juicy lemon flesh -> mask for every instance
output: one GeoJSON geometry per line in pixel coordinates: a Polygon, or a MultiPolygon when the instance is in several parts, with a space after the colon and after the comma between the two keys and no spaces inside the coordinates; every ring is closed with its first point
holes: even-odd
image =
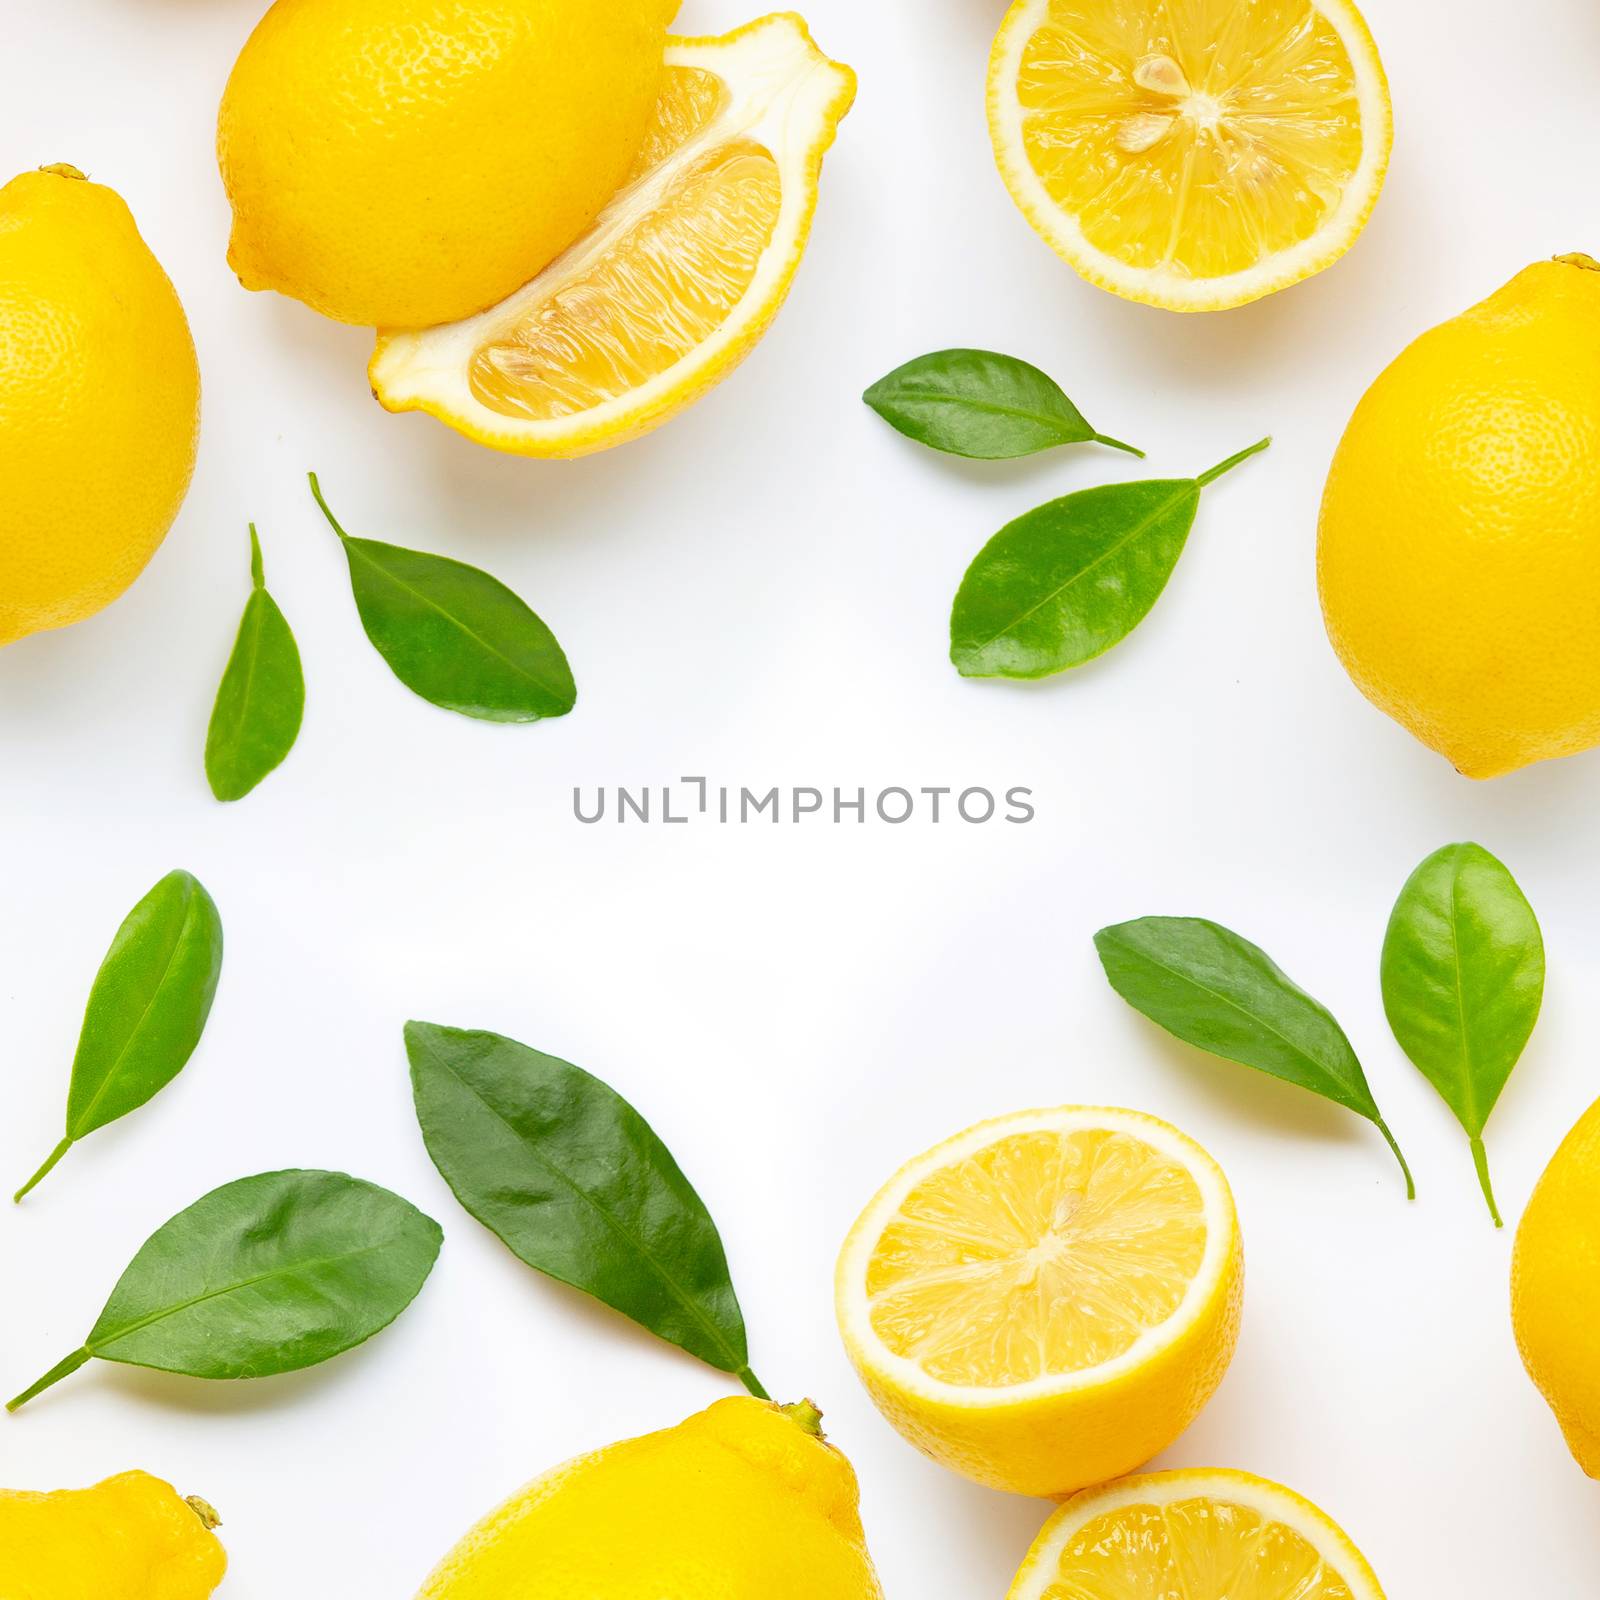
{"type": "Polygon", "coordinates": [[[1055,1574],[1038,1593],[1038,1600],[1195,1600],[1353,1600],[1353,1590],[1301,1534],[1257,1511],[1232,1503],[1201,1496],[1165,1504],[1132,1504],[1091,1519],[1070,1538],[1061,1552],[1055,1574]]]}
{"type": "Polygon", "coordinates": [[[1190,1171],[1137,1137],[1109,1130],[1032,1131],[1006,1137],[926,1177],[911,1191],[877,1242],[865,1280],[873,1330],[885,1347],[942,1383],[962,1386],[1008,1387],[1097,1367],[1117,1358],[1176,1313],[1206,1254],[1207,1234],[1203,1196],[1190,1171]]]}
{"type": "Polygon", "coordinates": [[[1362,163],[1363,133],[1355,67],[1338,32],[1310,0],[1188,0],[1177,7],[1162,0],[1050,0],[1048,19],[1026,44],[1017,88],[1026,156],[1053,201],[1076,218],[1089,245],[1127,265],[1203,280],[1243,271],[1310,238],[1329,222],[1362,163]]]}
{"type": "MultiPolygon", "coordinates": [[[[659,200],[598,254],[528,307],[514,327],[481,345],[470,360],[469,383],[476,400],[495,412],[517,419],[547,421],[577,414],[630,393],[671,368],[718,331],[744,299],[772,239],[782,206],[782,181],[772,153],[748,140],[732,139],[701,154],[686,153],[659,200]]],[[[641,183],[677,159],[685,146],[714,121],[728,94],[714,73],[673,67],[633,179],[641,183]]]]}

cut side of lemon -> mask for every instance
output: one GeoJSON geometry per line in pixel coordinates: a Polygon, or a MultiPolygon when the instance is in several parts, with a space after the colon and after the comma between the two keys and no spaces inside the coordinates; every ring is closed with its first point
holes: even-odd
{"type": "Polygon", "coordinates": [[[540,457],[577,456],[619,444],[658,426],[727,375],[759,340],[783,301],[805,248],[817,200],[821,162],[855,96],[855,74],[821,54],[799,16],[777,13],[719,39],[676,39],[669,45],[663,95],[632,175],[586,236],[507,301],[463,322],[425,330],[381,333],[368,371],[374,393],[387,410],[422,410],[493,449],[540,457]]]}
{"type": "Polygon", "coordinates": [[[1320,271],[1346,252],[1369,219],[1387,172],[1393,134],[1388,85],[1373,37],[1349,0],[1026,0],[1015,0],[993,47],[988,92],[991,133],[1000,170],[1014,198],[1035,230],[1088,280],[1126,298],[1179,311],[1214,310],[1244,304],[1320,271]]]}
{"type": "Polygon", "coordinates": [[[1315,1505],[1280,1485],[1247,1474],[1220,1470],[1186,1470],[1134,1478],[1075,1497],[1056,1512],[1038,1536],[1009,1591],[1008,1600],[1260,1600],[1383,1600],[1383,1593],[1369,1564],[1345,1533],[1315,1505]]]}
{"type": "Polygon", "coordinates": [[[1024,1113],[979,1125],[908,1163],[873,1199],[845,1242],[836,1277],[837,1312],[846,1346],[868,1390],[890,1421],[925,1452],[980,1481],[1026,1493],[1060,1495],[1132,1470],[1174,1441],[1221,1381],[1236,1342],[1242,1287],[1242,1250],[1233,1200],[1223,1173],[1200,1146],[1163,1122],[1128,1110],[1068,1107],[1024,1113]]]}

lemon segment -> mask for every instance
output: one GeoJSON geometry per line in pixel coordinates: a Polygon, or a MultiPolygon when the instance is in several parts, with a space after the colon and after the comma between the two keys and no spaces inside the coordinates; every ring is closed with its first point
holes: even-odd
{"type": "Polygon", "coordinates": [[[842,1335],[854,1365],[881,1411],[920,1449],[978,1481],[1031,1494],[1060,1495],[1129,1471],[1171,1443],[1204,1405],[1225,1371],[1236,1343],[1242,1284],[1242,1251],[1233,1200],[1220,1169],[1198,1145],[1164,1123],[1134,1112],[1072,1107],[1029,1112],[979,1125],[907,1164],[870,1204],[846,1240],[836,1275],[836,1301],[842,1335]]]}
{"type": "Polygon", "coordinates": [[[780,13],[719,39],[677,40],[668,48],[665,86],[632,176],[585,237],[516,294],[480,316],[430,330],[381,333],[369,370],[373,390],[387,410],[424,410],[484,445],[529,456],[575,456],[616,445],[656,427],[729,373],[765,331],[788,290],[809,234],[822,159],[854,97],[855,74],[821,55],[799,17],[780,13]]]}
{"type": "Polygon", "coordinates": [[[1016,0],[994,44],[989,77],[989,116],[997,160],[1010,192],[1036,230],[1088,280],[1130,299],[1178,310],[1212,310],[1242,304],[1317,272],[1344,253],[1365,224],[1381,190],[1393,138],[1387,81],[1369,30],[1350,0],[1191,0],[1177,8],[1159,0],[1016,0]]]}
{"type": "Polygon", "coordinates": [[[1383,1600],[1382,1591],[1369,1564],[1341,1529],[1309,1501],[1278,1485],[1242,1473],[1214,1470],[1187,1470],[1135,1478],[1074,1497],[1046,1523],[1012,1585],[1007,1600],[1265,1600],[1383,1600]]]}

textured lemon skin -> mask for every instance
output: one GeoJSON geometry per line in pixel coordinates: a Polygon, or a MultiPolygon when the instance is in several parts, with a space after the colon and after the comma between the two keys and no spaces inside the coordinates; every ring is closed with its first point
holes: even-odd
{"type": "Polygon", "coordinates": [[[48,1493],[0,1491],[0,1595],[15,1600],[204,1600],[221,1584],[227,1565],[222,1545],[196,1512],[170,1485],[139,1471],[110,1479],[91,1489],[48,1493]]]}
{"type": "Polygon", "coordinates": [[[1418,338],[1373,384],[1357,408],[1335,456],[1322,504],[1318,545],[1319,590],[1330,640],[1352,678],[1368,698],[1468,776],[1486,778],[1600,743],[1600,271],[1564,259],[1532,265],[1480,305],[1418,338]]]}
{"type": "Polygon", "coordinates": [[[1558,1150],[1535,1189],[1518,1230],[1512,1268],[1512,1311],[1518,1346],[1530,1376],[1551,1407],[1575,1458],[1588,1476],[1600,1479],[1600,1105],[1598,1101],[1580,1120],[1558,1150]]]}
{"type": "Polygon", "coordinates": [[[6,505],[0,523],[0,644],[79,621],[109,604],[136,579],[164,538],[183,502],[194,469],[199,427],[199,373],[192,337],[174,288],[142,239],[126,204],[110,189],[60,170],[24,173],[0,189],[0,475],[6,505]]]}
{"type": "Polygon", "coordinates": [[[676,1427],[620,1443],[568,1463],[534,1482],[475,1527],[429,1578],[417,1600],[549,1600],[555,1595],[610,1600],[882,1600],[859,1521],[857,1480],[847,1460],[770,1404],[742,1396],[721,1401],[676,1427]]]}
{"type": "MultiPolygon", "coordinates": [[[[903,1437],[935,1461],[986,1486],[1037,1497],[1060,1499],[1130,1472],[1170,1446],[1197,1417],[1224,1378],[1236,1349],[1242,1317],[1244,1274],[1243,1240],[1229,1193],[1227,1261],[1217,1285],[1188,1326],[1149,1359],[1121,1373],[1052,1394],[996,1404],[966,1404],[955,1394],[909,1388],[852,1332],[849,1319],[839,1316],[847,1353],[875,1405],[903,1437]]],[[[870,1204],[841,1251],[840,1299],[845,1294],[842,1267],[873,1211],[870,1204]]],[[[1216,1166],[1196,1144],[1190,1158],[1216,1166]]]]}
{"type": "Polygon", "coordinates": [[[622,182],[640,146],[660,88],[667,23],[678,0],[277,0],[244,46],[224,92],[218,127],[218,158],[234,217],[228,260],[246,288],[281,291],[340,321],[376,327],[417,327],[459,319],[487,308],[536,275],[586,228],[622,182]]]}

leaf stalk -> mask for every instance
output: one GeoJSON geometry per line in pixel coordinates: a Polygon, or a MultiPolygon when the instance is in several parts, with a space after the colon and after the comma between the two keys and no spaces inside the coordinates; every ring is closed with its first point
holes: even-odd
{"type": "Polygon", "coordinates": [[[771,1396],[758,1379],[748,1364],[736,1374],[750,1394],[761,1400],[770,1400],[771,1396]]]}
{"type": "Polygon", "coordinates": [[[1092,436],[1093,441],[1103,445],[1129,454],[1139,459],[1145,459],[1145,452],[1135,446],[1103,434],[1096,433],[1092,436]]]}
{"type": "Polygon", "coordinates": [[[1398,1161],[1405,1178],[1407,1189],[1407,1200],[1415,1201],[1417,1194],[1415,1184],[1411,1171],[1404,1155],[1394,1136],[1384,1120],[1380,1117],[1374,1119],[1374,1123],[1392,1150],[1398,1161]]]}
{"type": "Polygon", "coordinates": [[[1483,1194],[1496,1228],[1503,1229],[1504,1221],[1497,1204],[1493,1189],[1485,1144],[1481,1136],[1471,1138],[1471,1148],[1474,1164],[1483,1194]]]}
{"type": "Polygon", "coordinates": [[[314,499],[332,528],[341,541],[347,541],[349,537],[332,512],[322,493],[316,472],[308,472],[308,479],[314,499]]]}
{"type": "Polygon", "coordinates": [[[1195,481],[1202,488],[1217,480],[1247,459],[1267,449],[1273,441],[1270,435],[1251,446],[1233,455],[1197,477],[1195,481]]]}
{"type": "Polygon", "coordinates": [[[7,1413],[14,1413],[55,1384],[83,1367],[92,1358],[92,1352],[84,1346],[66,1358],[25,1391],[6,1404],[7,1413]]]}
{"type": "Polygon", "coordinates": [[[14,1203],[19,1203],[35,1188],[43,1181],[68,1152],[76,1141],[69,1133],[58,1145],[40,1168],[14,1196],[14,1203]]]}

